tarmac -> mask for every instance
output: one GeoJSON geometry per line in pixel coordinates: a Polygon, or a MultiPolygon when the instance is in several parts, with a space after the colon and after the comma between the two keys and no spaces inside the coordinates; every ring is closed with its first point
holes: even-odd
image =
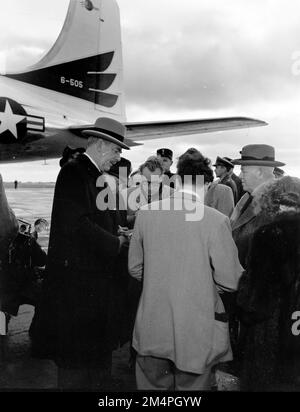
{"type": "MultiPolygon", "coordinates": [[[[29,305],[24,305],[20,307],[18,315],[10,320],[8,330],[7,336],[0,336],[0,392],[4,390],[7,391],[54,391],[58,390],[57,379],[57,367],[53,361],[36,359],[31,357],[30,346],[30,339],[28,334],[28,330],[34,313],[34,308],[29,305]]],[[[113,352],[112,377],[112,383],[108,391],[115,392],[129,392],[136,391],[134,368],[129,364],[129,342],[121,348],[113,352]]],[[[217,388],[218,391],[239,391],[239,383],[236,377],[221,370],[221,366],[215,373],[217,388]]]]}
{"type": "MultiPolygon", "coordinates": [[[[57,390],[57,368],[54,361],[35,359],[31,357],[30,346],[30,339],[28,334],[28,330],[34,313],[34,308],[29,305],[22,305],[18,315],[10,320],[8,328],[8,332],[6,336],[0,336],[0,390],[57,390]]],[[[108,390],[120,392],[133,391],[136,389],[135,382],[134,370],[129,363],[129,343],[121,348],[113,352],[112,385],[108,390]]]]}

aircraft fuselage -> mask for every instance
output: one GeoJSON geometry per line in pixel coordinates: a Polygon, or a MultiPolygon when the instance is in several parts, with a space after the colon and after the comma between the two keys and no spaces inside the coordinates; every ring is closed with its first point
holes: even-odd
{"type": "MultiPolygon", "coordinates": [[[[28,161],[43,158],[52,158],[59,157],[66,145],[77,146],[85,146],[86,140],[75,135],[69,128],[94,123],[97,117],[105,115],[105,111],[97,110],[97,105],[79,98],[5,77],[0,75],[0,161],[5,162],[28,161]]],[[[78,87],[73,78],[68,81],[74,80],[74,87],[78,87]]]]}

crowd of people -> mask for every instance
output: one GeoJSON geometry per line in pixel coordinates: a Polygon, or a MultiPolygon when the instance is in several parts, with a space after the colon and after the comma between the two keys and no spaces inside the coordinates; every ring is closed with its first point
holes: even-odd
{"type": "MultiPolygon", "coordinates": [[[[113,350],[129,341],[131,349],[128,355],[135,368],[137,390],[210,390],[215,387],[214,373],[218,366],[239,377],[242,391],[300,390],[300,179],[284,175],[283,163],[276,160],[274,147],[263,144],[250,144],[243,147],[239,156],[226,157],[218,156],[214,164],[196,148],[190,148],[177,159],[176,172],[172,174],[173,152],[166,148],[160,149],[133,171],[129,160],[121,156],[122,149],[129,150],[125,142],[125,127],[113,119],[99,118],[93,127],[81,132],[87,140],[87,149],[66,149],[60,162],[61,169],[55,187],[47,261],[46,268],[39,297],[35,302],[35,315],[30,330],[33,357],[53,359],[58,367],[58,384],[61,389],[109,389],[113,350]],[[233,172],[236,165],[241,166],[240,178],[233,172]]],[[[16,221],[1,186],[0,213],[0,281],[1,312],[11,312],[5,304],[5,266],[10,247],[18,232],[16,221]]]]}
{"type": "Polygon", "coordinates": [[[0,186],[1,200],[1,206],[0,210],[1,222],[1,241],[0,248],[1,252],[0,263],[0,311],[5,314],[5,327],[6,331],[11,316],[17,316],[20,306],[24,304],[36,305],[41,295],[42,282],[47,255],[38,242],[39,233],[46,229],[48,225],[47,219],[39,218],[34,222],[34,230],[31,232],[31,224],[20,219],[16,218],[12,210],[8,205],[2,182],[0,186]]]}

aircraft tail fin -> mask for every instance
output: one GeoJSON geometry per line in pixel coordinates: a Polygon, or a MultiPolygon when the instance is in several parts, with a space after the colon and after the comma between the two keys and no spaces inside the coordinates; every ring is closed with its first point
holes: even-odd
{"type": "Polygon", "coordinates": [[[54,45],[40,61],[23,72],[5,74],[7,77],[47,89],[82,99],[94,103],[96,108],[113,114],[124,115],[123,76],[120,19],[118,6],[115,0],[70,0],[68,12],[61,32],[54,45]]]}

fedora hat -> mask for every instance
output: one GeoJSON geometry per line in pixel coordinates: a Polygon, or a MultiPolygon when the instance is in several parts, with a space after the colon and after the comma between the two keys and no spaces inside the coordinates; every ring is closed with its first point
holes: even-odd
{"type": "Polygon", "coordinates": [[[126,127],[121,123],[113,119],[104,117],[101,117],[96,120],[94,125],[88,126],[81,132],[83,136],[90,137],[96,137],[113,143],[119,146],[124,149],[129,150],[131,149],[124,143],[124,141],[126,134],[126,127]]]}
{"type": "Polygon", "coordinates": [[[262,144],[254,144],[248,145],[243,147],[241,153],[241,159],[235,159],[231,162],[236,165],[262,166],[271,166],[269,167],[283,166],[286,164],[275,160],[275,150],[273,146],[262,144]]]}
{"type": "Polygon", "coordinates": [[[227,158],[222,158],[219,156],[217,156],[215,164],[213,166],[215,167],[219,165],[226,167],[233,168],[234,168],[234,164],[230,163],[232,162],[226,159],[227,158]]]}

